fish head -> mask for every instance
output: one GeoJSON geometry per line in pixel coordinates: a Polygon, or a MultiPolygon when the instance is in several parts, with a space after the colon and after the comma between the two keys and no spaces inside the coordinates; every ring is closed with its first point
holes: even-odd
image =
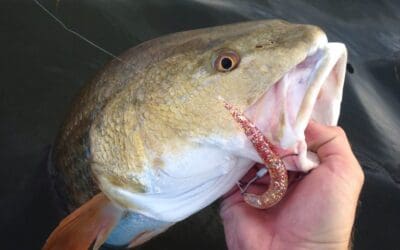
{"type": "MultiPolygon", "coordinates": [[[[320,28],[311,25],[293,24],[278,20],[268,20],[234,24],[183,32],[156,39],[142,44],[122,55],[120,59],[137,66],[132,74],[128,66],[118,66],[116,73],[107,72],[107,80],[117,79],[122,75],[130,84],[109,100],[90,131],[92,168],[101,189],[109,198],[124,207],[158,220],[175,222],[183,219],[209,204],[229,190],[256,163],[262,161],[243,131],[223,105],[225,100],[243,111],[246,117],[255,124],[276,148],[279,155],[296,154],[283,159],[288,170],[306,171],[318,165],[318,158],[307,150],[304,133],[306,127],[311,119],[330,125],[336,124],[339,115],[347,54],[345,46],[339,43],[328,43],[326,35],[320,28]]],[[[113,89],[120,88],[118,84],[113,85],[113,89]]]]}
{"type": "Polygon", "coordinates": [[[164,123],[174,128],[172,133],[186,143],[189,137],[202,143],[207,142],[241,156],[261,161],[249,143],[239,125],[235,123],[229,113],[224,107],[222,100],[233,104],[244,112],[276,147],[281,155],[295,154],[296,156],[286,158],[288,170],[306,171],[318,165],[317,157],[307,150],[304,135],[305,129],[310,119],[328,125],[336,125],[339,116],[347,55],[345,45],[338,43],[328,43],[326,35],[320,28],[312,25],[294,24],[279,20],[264,20],[229,25],[186,32],[171,36],[170,41],[185,37],[183,42],[169,49],[171,54],[158,66],[154,76],[163,68],[166,76],[151,92],[147,88],[148,103],[152,103],[159,123],[163,117],[167,117],[164,123]]]}
{"type": "MultiPolygon", "coordinates": [[[[236,39],[223,45],[235,51],[240,61],[235,68],[227,72],[215,73],[214,78],[221,86],[222,91],[216,91],[227,101],[241,107],[247,117],[254,122],[263,133],[272,143],[281,156],[293,155],[285,159],[287,169],[305,172],[317,166],[319,161],[315,154],[307,150],[304,132],[310,120],[327,125],[336,125],[339,118],[347,57],[346,47],[340,43],[329,43],[326,34],[318,27],[312,25],[292,24],[282,21],[274,20],[260,22],[257,28],[244,34],[236,39]]],[[[236,152],[240,155],[250,157],[259,162],[258,156],[251,151],[240,149],[236,152]]],[[[221,51],[212,63],[222,65],[221,54],[230,52],[221,51]]]]}

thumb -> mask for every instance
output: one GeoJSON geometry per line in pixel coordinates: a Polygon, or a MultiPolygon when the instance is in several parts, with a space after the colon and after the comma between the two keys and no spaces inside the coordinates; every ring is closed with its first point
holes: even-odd
{"type": "Polygon", "coordinates": [[[311,121],[305,131],[306,141],[310,150],[316,152],[320,159],[322,165],[328,166],[337,173],[341,173],[345,175],[355,182],[360,188],[364,180],[364,175],[361,167],[353,153],[349,142],[343,129],[339,127],[329,126],[322,125],[311,121]]]}
{"type": "Polygon", "coordinates": [[[343,129],[339,127],[333,126],[327,126],[311,121],[305,131],[305,135],[308,148],[312,151],[317,153],[322,163],[328,156],[336,155],[340,155],[346,157],[353,156],[350,145],[348,141],[347,137],[343,129]]]}

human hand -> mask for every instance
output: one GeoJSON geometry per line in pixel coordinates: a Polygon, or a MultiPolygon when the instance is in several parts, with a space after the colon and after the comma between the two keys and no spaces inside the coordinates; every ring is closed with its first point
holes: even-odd
{"type": "MultiPolygon", "coordinates": [[[[359,195],[364,181],[364,174],[352,151],[344,131],[338,127],[330,127],[311,122],[306,130],[306,139],[309,149],[317,153],[321,161],[319,166],[301,178],[295,178],[300,174],[294,173],[289,173],[290,185],[284,198],[275,206],[265,210],[253,208],[244,202],[238,189],[234,191],[223,199],[220,212],[223,221],[227,245],[229,249],[238,249],[242,250],[253,249],[348,249],[359,195]]],[[[251,186],[249,193],[263,193],[267,188],[268,178],[264,178],[251,186]]]]}

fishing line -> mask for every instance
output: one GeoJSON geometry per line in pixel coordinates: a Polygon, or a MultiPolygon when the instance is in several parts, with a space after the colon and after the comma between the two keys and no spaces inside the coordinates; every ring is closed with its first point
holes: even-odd
{"type": "Polygon", "coordinates": [[[68,27],[58,18],[52,13],[43,5],[37,0],[33,0],[36,4],[58,23],[66,30],[79,38],[84,41],[93,46],[104,53],[123,63],[128,64],[123,60],[117,56],[103,48],[96,44],[77,32],[68,27]]]}

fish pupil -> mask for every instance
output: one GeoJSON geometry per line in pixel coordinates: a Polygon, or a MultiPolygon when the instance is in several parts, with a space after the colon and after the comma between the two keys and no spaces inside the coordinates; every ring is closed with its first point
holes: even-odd
{"type": "Polygon", "coordinates": [[[233,63],[231,59],[230,58],[226,58],[226,57],[221,60],[221,65],[223,69],[227,70],[231,69],[233,63]]]}

